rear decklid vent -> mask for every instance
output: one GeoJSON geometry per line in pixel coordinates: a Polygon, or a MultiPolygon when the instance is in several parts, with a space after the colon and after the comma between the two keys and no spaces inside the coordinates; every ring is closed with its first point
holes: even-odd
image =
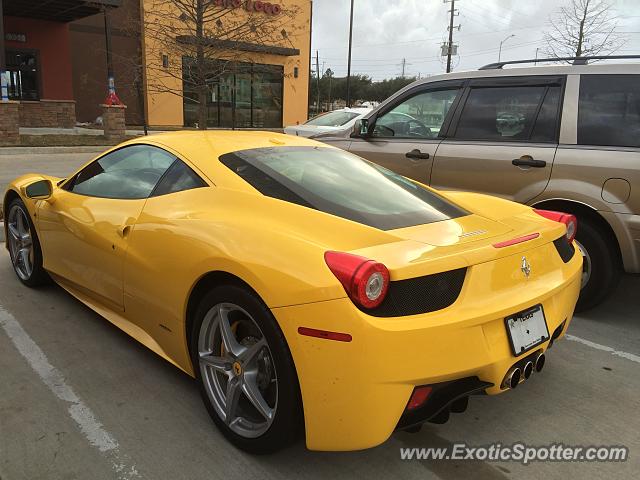
{"type": "Polygon", "coordinates": [[[402,280],[391,281],[386,297],[380,305],[373,309],[366,310],[367,314],[378,317],[390,317],[422,314],[443,309],[451,305],[457,300],[463,285],[467,269],[462,268],[444,272],[402,280]]]}

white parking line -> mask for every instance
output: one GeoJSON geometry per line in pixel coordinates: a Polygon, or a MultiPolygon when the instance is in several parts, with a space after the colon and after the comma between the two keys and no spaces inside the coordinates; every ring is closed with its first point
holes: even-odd
{"type": "Polygon", "coordinates": [[[129,480],[140,477],[135,465],[129,464],[128,460],[120,454],[118,443],[111,433],[105,430],[92,411],[76,394],[66,382],[63,375],[54,367],[50,364],[45,354],[26,332],[15,318],[0,306],[0,325],[3,329],[18,351],[27,361],[43,382],[57,398],[70,404],[68,408],[69,415],[76,423],[89,444],[98,449],[110,462],[118,480],[129,480]]]}
{"type": "Polygon", "coordinates": [[[595,349],[611,353],[613,355],[627,359],[640,364],[640,356],[630,353],[622,351],[615,350],[614,348],[599,344],[588,340],[573,336],[573,335],[565,334],[566,339],[577,342],[595,349]]]}

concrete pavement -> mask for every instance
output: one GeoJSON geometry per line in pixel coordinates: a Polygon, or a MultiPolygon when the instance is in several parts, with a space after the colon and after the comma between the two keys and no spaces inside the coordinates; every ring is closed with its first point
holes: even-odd
{"type": "Polygon", "coordinates": [[[105,479],[284,478],[364,478],[441,479],[473,478],[490,479],[519,478],[636,478],[640,464],[637,413],[640,408],[640,326],[634,294],[640,287],[640,277],[627,276],[613,298],[598,309],[574,320],[569,333],[575,338],[557,343],[549,354],[546,369],[512,392],[495,397],[472,398],[467,413],[456,415],[445,425],[427,425],[419,434],[397,433],[381,447],[361,452],[343,453],[308,452],[301,443],[274,456],[254,457],[235,450],[214,427],[202,404],[193,380],[146,349],[55,286],[34,290],[24,287],[16,280],[5,250],[0,254],[0,351],[0,476],[3,480],[79,478],[105,479]],[[506,445],[519,441],[531,444],[625,445],[630,448],[630,459],[624,463],[538,463],[528,466],[512,463],[456,461],[400,461],[399,447],[447,446],[462,441],[475,446],[496,442],[506,445]],[[67,399],[70,390],[87,414],[78,421],[71,413],[77,404],[67,399]],[[116,453],[99,450],[106,434],[117,443],[116,453]]]}

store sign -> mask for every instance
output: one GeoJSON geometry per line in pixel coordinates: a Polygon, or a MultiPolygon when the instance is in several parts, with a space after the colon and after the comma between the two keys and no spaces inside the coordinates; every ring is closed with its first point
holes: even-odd
{"type": "Polygon", "coordinates": [[[214,0],[213,2],[215,6],[229,8],[243,8],[249,12],[254,13],[263,13],[269,15],[277,15],[281,13],[282,9],[280,5],[273,3],[257,0],[214,0]]]}
{"type": "Polygon", "coordinates": [[[7,41],[14,42],[25,43],[27,42],[27,38],[25,33],[17,33],[7,32],[5,35],[5,40],[7,41]]]}

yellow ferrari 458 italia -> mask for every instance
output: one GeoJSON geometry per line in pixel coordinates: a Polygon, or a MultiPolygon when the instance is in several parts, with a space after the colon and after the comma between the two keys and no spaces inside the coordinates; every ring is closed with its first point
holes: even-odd
{"type": "Polygon", "coordinates": [[[27,286],[36,286],[50,279],[153,351],[197,379],[206,408],[223,434],[241,449],[261,453],[277,450],[304,434],[308,448],[318,450],[355,450],[379,445],[396,430],[413,430],[426,421],[444,423],[452,412],[465,411],[470,395],[500,393],[516,387],[543,368],[546,350],[567,331],[580,288],[583,261],[572,242],[577,226],[573,215],[544,211],[476,193],[438,192],[339,149],[299,137],[261,132],[191,132],[163,133],[126,142],[101,155],[64,180],[30,173],[13,181],[3,199],[7,245],[17,277],[27,286]]]}

